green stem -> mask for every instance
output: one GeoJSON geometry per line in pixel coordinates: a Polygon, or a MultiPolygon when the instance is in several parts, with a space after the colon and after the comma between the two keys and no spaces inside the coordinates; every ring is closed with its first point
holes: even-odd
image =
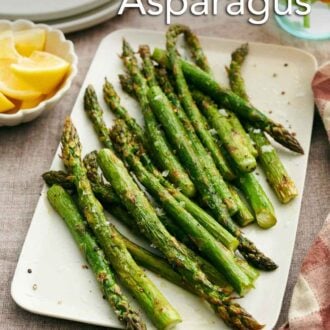
{"type": "Polygon", "coordinates": [[[249,208],[246,203],[245,203],[235,187],[231,185],[229,187],[234,198],[238,206],[238,211],[235,217],[236,222],[241,226],[244,227],[246,226],[255,220],[254,215],[250,212],[249,208]]]}
{"type": "Polygon", "coordinates": [[[98,102],[97,98],[96,93],[92,85],[90,85],[85,89],[84,100],[84,107],[86,112],[90,118],[93,124],[93,126],[97,134],[99,139],[106,148],[112,148],[111,141],[109,137],[109,131],[106,126],[103,120],[103,111],[101,107],[98,102]]]}
{"type": "Polygon", "coordinates": [[[148,88],[147,83],[140,71],[133,51],[128,43],[124,39],[123,46],[123,53],[122,58],[125,66],[133,82],[133,87],[137,98],[140,104],[144,118],[145,124],[145,130],[148,141],[148,146],[152,152],[162,170],[169,170],[169,177],[175,185],[179,187],[187,196],[192,197],[196,193],[194,185],[188,175],[168,144],[164,134],[159,128],[159,125],[150,107],[147,96],[148,88]]]}
{"type": "Polygon", "coordinates": [[[115,155],[110,149],[102,149],[98,155],[98,161],[104,175],[109,181],[127,209],[134,218],[141,231],[148,237],[154,246],[160,250],[171,264],[176,268],[186,282],[191,284],[194,288],[199,296],[207,300],[220,317],[230,326],[240,329],[259,329],[260,325],[237,304],[233,303],[229,298],[224,295],[220,288],[215,286],[209,281],[196,262],[190,258],[189,253],[185,247],[169,234],[158,218],[154,210],[142,192],[130,176],[124,165],[115,155]]]}
{"type": "MultiPolygon", "coordinates": [[[[166,34],[166,43],[171,71],[175,79],[176,88],[181,102],[190,120],[201,140],[205,142],[207,136],[210,143],[215,143],[211,134],[201,123],[205,123],[205,120],[200,113],[190,93],[187,83],[183,74],[180,62],[180,58],[177,53],[176,46],[177,32],[170,27],[166,34]]],[[[161,89],[155,87],[150,89],[148,96],[151,106],[164,126],[164,128],[169,137],[174,145],[180,144],[184,145],[184,141],[189,138],[184,136],[184,128],[176,116],[170,113],[171,106],[165,95],[162,93],[161,89]],[[174,126],[165,124],[165,120],[170,120],[170,115],[172,115],[171,124],[175,125],[175,129],[180,131],[172,133],[174,126]],[[174,137],[174,133],[176,136],[180,135],[185,140],[181,141],[174,137]],[[162,109],[162,111],[157,111],[157,108],[162,109]]],[[[212,187],[221,198],[228,209],[230,214],[233,214],[238,210],[232,198],[229,190],[221,175],[217,169],[213,161],[210,162],[206,159],[199,157],[200,164],[204,169],[205,175],[207,175],[212,186],[212,187]]],[[[189,150],[186,146],[185,150],[189,150]]],[[[195,149],[195,153],[199,151],[195,149]]],[[[215,149],[218,146],[214,145],[215,149]]]]}
{"type": "MultiPolygon", "coordinates": [[[[167,72],[165,68],[161,68],[157,70],[157,76],[160,86],[167,97],[172,104],[174,113],[175,112],[185,128],[190,138],[193,142],[195,146],[199,148],[200,153],[201,157],[210,158],[209,153],[204,149],[206,148],[211,154],[214,162],[220,173],[226,180],[233,180],[235,176],[224,156],[222,154],[218,146],[220,142],[215,135],[211,134],[213,139],[214,143],[210,144],[206,144],[206,139],[205,142],[205,148],[197,136],[195,130],[185,112],[182,107],[179,99],[175,93],[169,78],[168,79],[169,72],[167,72]],[[215,147],[211,147],[214,145],[215,143],[215,147]]],[[[211,158],[208,162],[212,162],[211,158]]]]}
{"type": "MultiPolygon", "coordinates": [[[[256,129],[247,122],[245,126],[250,135],[251,138],[254,142],[259,154],[258,160],[266,176],[268,182],[276,194],[279,200],[283,203],[287,203],[291,200],[296,197],[298,193],[295,184],[288,174],[276,151],[272,146],[265,134],[260,129],[256,129]]],[[[241,72],[241,67],[243,64],[248,53],[248,44],[244,44],[232,53],[232,60],[229,69],[227,69],[231,87],[234,92],[249,102],[249,99],[245,89],[245,84],[241,72]]]]}
{"type": "MultiPolygon", "coordinates": [[[[268,133],[278,142],[290,150],[303,154],[303,150],[296,138],[280,124],[274,122],[264,114],[234,93],[220,86],[210,75],[186,60],[180,59],[179,61],[185,76],[189,82],[201,91],[212,97],[221,106],[234,112],[242,119],[249,121],[252,125],[262,129],[268,133]]],[[[169,65],[169,61],[167,59],[166,52],[157,48],[154,51],[152,56],[155,61],[165,66],[169,65]]]]}
{"type": "MultiPolygon", "coordinates": [[[[195,294],[197,292],[187,283],[186,283],[178,273],[172,269],[165,259],[146,250],[132,242],[123,236],[124,241],[127,248],[137,263],[141,266],[157,274],[171,282],[195,294]]],[[[228,283],[224,277],[216,268],[203,258],[191,251],[190,256],[195,260],[211,282],[216,285],[222,288],[227,295],[233,292],[233,288],[228,283]]],[[[125,216],[123,212],[120,216],[117,213],[116,218],[126,224],[129,228],[135,232],[139,232],[137,228],[133,218],[126,212],[125,216]],[[127,218],[123,221],[123,216],[127,218]]]]}
{"type": "MultiPolygon", "coordinates": [[[[203,254],[207,256],[214,265],[219,269],[240,295],[244,295],[251,286],[249,279],[240,269],[236,264],[232,253],[219,243],[215,239],[189,212],[185,210],[184,206],[175,199],[172,195],[161,183],[158,179],[147,171],[142,165],[137,158],[133,156],[125,146],[121,146],[120,148],[124,158],[130,165],[140,183],[144,185],[148,192],[160,202],[166,213],[170,215],[172,219],[177,221],[178,225],[185,231],[203,254]]],[[[122,135],[121,131],[112,129],[112,136],[118,135],[120,140],[122,135]]]]}
{"type": "Polygon", "coordinates": [[[249,172],[253,171],[256,167],[256,161],[254,157],[246,146],[242,137],[232,125],[230,121],[229,122],[230,114],[226,110],[222,109],[219,111],[216,105],[212,101],[212,100],[201,93],[197,91],[193,91],[193,96],[199,107],[210,123],[217,132],[224,146],[238,169],[242,172],[249,172]]]}
{"type": "Polygon", "coordinates": [[[93,236],[89,233],[86,225],[79,211],[71,197],[63,188],[57,185],[53,185],[47,192],[47,196],[50,203],[59,215],[63,218],[82,254],[83,254],[92,270],[105,297],[115,312],[116,316],[124,324],[126,329],[147,329],[141,317],[130,305],[127,299],[123,294],[115,279],[114,275],[110,269],[102,251],[98,246],[93,236]]]}
{"type": "Polygon", "coordinates": [[[62,144],[62,159],[68,170],[73,176],[78,198],[78,202],[90,227],[93,231],[107,258],[122,282],[125,286],[138,301],[157,328],[165,329],[182,321],[177,311],[173,308],[162,294],[157,288],[147,277],[135,262],[120,237],[109,226],[101,205],[94,195],[90,184],[87,178],[86,171],[81,159],[81,147],[78,135],[74,126],[69,118],[67,118],[61,140],[62,144]]]}
{"type": "Polygon", "coordinates": [[[248,261],[252,263],[256,267],[260,269],[271,270],[277,267],[269,258],[264,255],[256,248],[254,244],[244,237],[240,230],[230,217],[226,208],[223,204],[221,198],[205,175],[204,168],[200,166],[199,159],[196,155],[194,148],[188,141],[184,131],[183,131],[178,123],[178,119],[172,112],[170,108],[169,102],[159,88],[154,87],[150,89],[148,95],[151,107],[153,108],[162,122],[166,123],[166,128],[172,138],[173,144],[176,140],[178,149],[182,158],[185,162],[192,178],[194,179],[203,199],[217,219],[230,233],[238,238],[240,242],[240,251],[248,261]]]}

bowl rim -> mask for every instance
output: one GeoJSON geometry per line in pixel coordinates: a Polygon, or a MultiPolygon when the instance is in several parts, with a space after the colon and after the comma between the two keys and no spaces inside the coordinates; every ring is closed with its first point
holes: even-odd
{"type": "Polygon", "coordinates": [[[77,55],[75,51],[73,42],[65,38],[64,34],[61,30],[53,28],[48,25],[40,23],[35,23],[29,20],[23,19],[14,20],[14,21],[4,19],[0,19],[0,25],[5,24],[11,29],[14,30],[14,26],[17,26],[28,29],[39,28],[45,29],[47,33],[51,32],[55,32],[58,36],[60,42],[68,45],[68,55],[72,60],[70,64],[71,70],[69,74],[62,85],[54,95],[48,99],[41,101],[37,106],[30,109],[21,109],[16,112],[12,114],[0,113],[0,119],[3,124],[7,119],[9,123],[10,122],[20,120],[20,123],[24,121],[23,118],[30,116],[35,113],[42,112],[46,109],[48,104],[53,104],[60,100],[64,94],[68,91],[72,84],[73,79],[77,75],[78,71],[78,59],[77,55]]]}

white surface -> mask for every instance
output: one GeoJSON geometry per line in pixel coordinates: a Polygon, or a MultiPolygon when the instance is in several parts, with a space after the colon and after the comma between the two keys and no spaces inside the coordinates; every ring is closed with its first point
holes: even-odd
{"type": "Polygon", "coordinates": [[[71,65],[70,72],[54,96],[39,103],[35,108],[20,110],[18,112],[11,114],[0,113],[0,126],[12,126],[31,121],[41,115],[43,111],[51,109],[61,99],[71,86],[72,82],[78,71],[77,65],[78,63],[78,59],[75,53],[73,43],[70,41],[65,39],[63,32],[43,24],[34,24],[33,22],[25,20],[19,20],[12,22],[5,20],[0,20],[0,31],[11,29],[11,30],[15,31],[31,29],[36,27],[44,29],[46,32],[46,41],[45,50],[62,58],[69,62],[71,65]]]}
{"type": "Polygon", "coordinates": [[[122,0],[113,0],[107,3],[90,11],[81,13],[81,14],[68,17],[61,19],[48,21],[44,22],[55,28],[61,30],[65,33],[73,32],[85,29],[96,25],[102,23],[116,15],[119,9],[122,0]]]}
{"type": "Polygon", "coordinates": [[[21,18],[33,20],[37,22],[54,19],[61,19],[66,17],[83,13],[110,2],[112,0],[55,0],[35,0],[31,1],[23,0],[11,0],[9,1],[1,1],[1,9],[0,18],[13,19],[17,19],[21,18]]]}
{"type": "MultiPolygon", "coordinates": [[[[266,324],[268,330],[274,326],[279,314],[290,266],[301,203],[309,149],[313,117],[313,101],[310,83],[316,67],[315,59],[308,54],[293,48],[251,43],[249,56],[243,70],[251,99],[254,104],[265,111],[272,109],[271,117],[282,122],[286,126],[291,125],[306,152],[304,156],[294,155],[279,147],[280,154],[290,174],[296,182],[300,193],[298,198],[288,205],[280,205],[261,176],[262,183],[275,206],[279,223],[273,228],[265,231],[252,226],[244,230],[249,238],[256,242],[257,246],[278,263],[280,269],[269,273],[262,273],[256,284],[256,288],[239,301],[259,322],[266,324]]],[[[46,199],[46,189],[44,188],[36,209],[16,270],[12,285],[12,296],[20,306],[32,312],[101,325],[117,327],[119,324],[114,315],[103,299],[91,272],[80,267],[85,264],[64,223],[51,208],[46,199]],[[32,269],[31,275],[27,271],[28,267],[32,269]]],[[[91,125],[83,110],[83,95],[85,87],[91,83],[95,86],[101,101],[104,106],[102,95],[103,76],[107,76],[120,92],[117,75],[123,70],[119,57],[123,36],[136,48],[140,44],[148,43],[151,47],[164,46],[164,39],[162,34],[147,31],[121,30],[110,35],[103,40],[95,56],[73,110],[72,117],[80,135],[84,154],[100,147],[91,125]]],[[[162,279],[148,272],[157,285],[181,314],[183,321],[176,329],[226,329],[225,325],[197,298],[162,279]]],[[[241,43],[237,41],[209,38],[201,38],[203,44],[217,79],[223,84],[227,84],[224,66],[230,62],[230,53],[241,43]]],[[[123,102],[137,119],[142,120],[135,102],[121,92],[123,102]]],[[[51,169],[62,168],[58,149],[51,169]]],[[[109,126],[114,118],[109,111],[105,111],[105,119],[109,126]]],[[[125,234],[131,235],[118,224],[125,234]]]]}

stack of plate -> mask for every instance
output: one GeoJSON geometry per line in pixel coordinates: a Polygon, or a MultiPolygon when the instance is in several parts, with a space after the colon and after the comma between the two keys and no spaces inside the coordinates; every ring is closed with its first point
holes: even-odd
{"type": "Polygon", "coordinates": [[[120,4],[120,0],[50,0],[35,0],[31,1],[21,0],[12,0],[8,1],[2,1],[1,8],[0,18],[13,20],[20,19],[28,19],[40,23],[44,23],[56,28],[60,29],[64,32],[71,32],[81,30],[103,22],[113,17],[117,14],[120,4]]]}

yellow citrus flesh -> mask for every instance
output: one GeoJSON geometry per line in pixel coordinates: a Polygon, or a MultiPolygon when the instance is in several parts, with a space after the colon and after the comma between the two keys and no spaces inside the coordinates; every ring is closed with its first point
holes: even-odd
{"type": "Polygon", "coordinates": [[[46,31],[42,29],[38,28],[26,30],[19,31],[15,31],[13,34],[14,40],[14,44],[18,52],[22,55],[28,57],[34,52],[32,51],[43,51],[45,47],[46,37],[46,31]]]}
{"type": "Polygon", "coordinates": [[[10,60],[13,61],[17,61],[20,56],[16,50],[15,47],[14,43],[13,32],[11,31],[4,31],[0,33],[0,46],[1,44],[0,51],[0,59],[10,60]]]}
{"type": "Polygon", "coordinates": [[[49,53],[45,52],[38,51],[34,51],[29,58],[22,58],[16,63],[10,65],[11,70],[15,73],[16,77],[23,80],[35,89],[39,91],[44,94],[48,94],[59,85],[64,78],[68,71],[69,67],[69,63],[59,57],[49,53]]]}
{"type": "Polygon", "coordinates": [[[0,34],[0,45],[1,43],[0,52],[0,92],[7,96],[20,101],[23,100],[34,99],[40,96],[42,94],[25,82],[16,77],[10,68],[10,65],[18,62],[21,57],[15,48],[14,44],[13,31],[5,31],[0,34]]]}
{"type": "Polygon", "coordinates": [[[10,61],[6,60],[0,60],[0,91],[8,97],[19,100],[28,100],[35,99],[41,96],[42,93],[36,90],[27,83],[21,79],[17,78],[10,68],[10,61]]]}
{"type": "Polygon", "coordinates": [[[5,95],[0,92],[0,113],[3,112],[5,112],[14,108],[15,106],[15,104],[10,101],[5,95]]]}
{"type": "Polygon", "coordinates": [[[35,99],[27,100],[22,101],[20,108],[21,109],[31,109],[37,106],[42,101],[46,98],[44,97],[46,96],[42,95],[41,96],[35,99]]]}

